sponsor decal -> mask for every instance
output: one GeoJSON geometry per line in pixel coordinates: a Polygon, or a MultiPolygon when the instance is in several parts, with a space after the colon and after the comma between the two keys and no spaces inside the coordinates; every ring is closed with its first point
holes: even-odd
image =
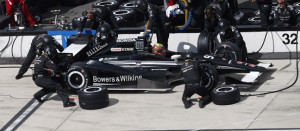
{"type": "Polygon", "coordinates": [[[121,75],[117,77],[101,77],[93,76],[93,82],[98,83],[104,82],[105,83],[109,83],[120,82],[124,82],[137,81],[135,80],[139,79],[143,77],[140,75],[136,76],[138,75],[121,75]]]}
{"type": "Polygon", "coordinates": [[[248,65],[251,67],[255,67],[257,65],[251,64],[248,65]]]}
{"type": "Polygon", "coordinates": [[[136,62],[136,66],[139,67],[141,67],[142,63],[141,65],[141,62],[136,62]]]}
{"type": "Polygon", "coordinates": [[[118,57],[113,57],[109,58],[100,58],[99,61],[111,61],[118,60],[118,57]]]}
{"type": "Polygon", "coordinates": [[[166,71],[168,69],[151,69],[151,71],[166,71]]]}
{"type": "Polygon", "coordinates": [[[88,57],[89,57],[101,50],[107,46],[108,46],[108,43],[103,44],[105,45],[97,45],[97,46],[92,48],[92,49],[87,52],[86,53],[88,57]]]}
{"type": "Polygon", "coordinates": [[[111,52],[117,52],[130,51],[134,51],[134,48],[111,48],[111,52]]]}
{"type": "Polygon", "coordinates": [[[94,60],[90,60],[86,63],[89,65],[93,64],[94,63],[96,62],[94,60]]]}
{"type": "Polygon", "coordinates": [[[136,42],[136,39],[132,38],[133,39],[117,39],[117,42],[136,42]]]}
{"type": "Polygon", "coordinates": [[[237,61],[237,64],[243,64],[243,62],[239,61],[237,61]]]}

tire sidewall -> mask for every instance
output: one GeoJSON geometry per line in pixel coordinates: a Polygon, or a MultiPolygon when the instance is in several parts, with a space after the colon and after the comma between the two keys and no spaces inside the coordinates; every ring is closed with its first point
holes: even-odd
{"type": "Polygon", "coordinates": [[[210,90],[214,89],[218,84],[219,80],[219,75],[217,69],[212,65],[205,63],[203,63],[199,65],[201,70],[203,70],[205,74],[206,75],[202,77],[202,82],[204,83],[202,83],[205,89],[210,90]]]}
{"type": "Polygon", "coordinates": [[[223,86],[215,88],[214,89],[212,93],[212,98],[214,103],[218,105],[228,105],[236,103],[240,100],[240,92],[238,88],[237,87],[229,86],[223,86]],[[222,89],[226,89],[226,91],[221,91],[222,89]]]}
{"type": "MultiPolygon", "coordinates": [[[[217,45],[217,46],[213,54],[214,56],[219,57],[216,55],[223,51],[226,50],[224,51],[228,51],[232,54],[230,55],[233,56],[235,60],[241,61],[243,60],[242,55],[243,57],[241,50],[238,46],[233,43],[229,42],[222,42],[221,44],[217,45]]],[[[230,60],[229,58],[228,60],[230,60]]]]}
{"type": "Polygon", "coordinates": [[[71,65],[67,73],[67,76],[66,81],[69,88],[76,90],[78,90],[82,88],[86,88],[90,82],[89,76],[87,71],[84,67],[85,64],[81,62],[77,62],[79,63],[75,63],[71,65]],[[71,78],[71,76],[75,75],[79,75],[83,82],[81,82],[80,86],[75,85],[72,81],[71,78]]]}

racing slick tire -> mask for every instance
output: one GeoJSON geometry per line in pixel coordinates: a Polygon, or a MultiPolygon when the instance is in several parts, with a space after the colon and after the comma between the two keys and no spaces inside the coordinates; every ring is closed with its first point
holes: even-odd
{"type": "Polygon", "coordinates": [[[102,6],[107,6],[110,10],[114,10],[118,9],[119,5],[119,2],[117,1],[99,1],[101,2],[97,2],[92,5],[92,8],[98,8],[102,6]]]}
{"type": "Polygon", "coordinates": [[[98,109],[103,108],[108,106],[109,102],[109,97],[107,89],[102,87],[90,87],[86,88],[83,88],[79,90],[78,95],[79,100],[79,104],[82,109],[98,109]]]}
{"type": "Polygon", "coordinates": [[[240,98],[240,91],[237,87],[229,86],[219,86],[221,87],[217,87],[213,89],[212,94],[212,99],[214,104],[219,105],[228,105],[233,104],[239,102],[240,98]]]}
{"type": "Polygon", "coordinates": [[[215,43],[213,39],[213,34],[210,32],[203,32],[199,35],[197,43],[197,49],[199,54],[203,55],[208,54],[212,54],[212,51],[213,53],[215,47],[215,43]]]}
{"type": "Polygon", "coordinates": [[[69,89],[74,90],[79,90],[79,89],[87,87],[88,84],[91,83],[91,78],[90,80],[89,75],[86,69],[84,68],[85,64],[86,63],[80,62],[74,62],[69,68],[68,73],[67,71],[67,76],[66,81],[69,88],[69,89]]]}
{"type": "Polygon", "coordinates": [[[206,63],[202,63],[201,65],[200,63],[200,70],[201,68],[203,72],[204,71],[205,76],[203,77],[202,78],[202,85],[208,90],[214,89],[218,84],[219,80],[219,75],[217,69],[212,65],[206,63]]]}
{"type": "Polygon", "coordinates": [[[128,27],[135,27],[137,24],[135,15],[132,10],[124,9],[120,9],[118,10],[114,10],[113,13],[117,20],[117,24],[118,23],[120,23],[120,20],[124,22],[125,23],[120,24],[122,25],[122,24],[127,26],[128,27]],[[119,22],[118,22],[118,18],[119,18],[119,22]]]}
{"type": "Polygon", "coordinates": [[[66,6],[76,6],[81,5],[87,3],[87,0],[60,0],[61,4],[61,5],[66,6]]]}
{"type": "Polygon", "coordinates": [[[144,19],[144,14],[139,10],[138,10],[137,6],[138,8],[138,6],[135,1],[131,1],[129,2],[128,2],[121,4],[119,8],[122,9],[127,9],[132,10],[136,17],[136,21],[138,22],[142,22],[144,19]]]}
{"type": "Polygon", "coordinates": [[[213,54],[213,55],[218,57],[220,58],[224,58],[228,60],[235,60],[242,61],[244,58],[241,57],[243,56],[241,51],[239,47],[233,43],[229,42],[224,42],[218,45],[217,46],[213,54]]]}

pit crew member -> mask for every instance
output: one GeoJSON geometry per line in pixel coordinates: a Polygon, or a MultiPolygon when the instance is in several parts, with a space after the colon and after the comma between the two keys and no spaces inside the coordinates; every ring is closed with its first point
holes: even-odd
{"type": "Polygon", "coordinates": [[[285,0],[277,0],[278,4],[275,8],[274,19],[274,27],[287,27],[291,26],[296,25],[297,21],[297,19],[295,18],[299,17],[299,11],[295,9],[296,8],[292,5],[288,5],[285,0]]]}
{"type": "Polygon", "coordinates": [[[33,61],[35,59],[36,55],[41,55],[43,50],[46,45],[54,45],[58,50],[62,52],[64,49],[55,39],[55,38],[49,35],[45,34],[43,34],[36,36],[32,41],[31,46],[28,52],[27,56],[20,69],[19,70],[19,71],[15,78],[18,79],[22,78],[23,76],[27,71],[30,65],[33,61]]]}
{"type": "Polygon", "coordinates": [[[198,61],[197,61],[193,59],[194,55],[193,53],[189,52],[185,54],[185,61],[181,68],[181,71],[183,75],[185,86],[185,88],[182,96],[182,100],[185,108],[187,109],[191,107],[193,105],[191,99],[190,99],[192,95],[196,94],[195,93],[201,96],[201,97],[196,100],[199,102],[199,107],[202,108],[211,101],[211,98],[209,93],[211,89],[208,89],[204,88],[201,82],[202,75],[205,73],[202,71],[198,61]]]}
{"type": "Polygon", "coordinates": [[[252,0],[253,3],[254,1],[257,5],[260,11],[261,25],[263,27],[268,27],[271,23],[269,19],[270,14],[271,12],[272,4],[272,0],[252,0]]]}
{"type": "Polygon", "coordinates": [[[26,3],[25,0],[6,0],[6,15],[11,15],[12,21],[12,26],[15,26],[15,21],[14,16],[13,16],[15,12],[19,9],[20,9],[23,15],[27,21],[30,27],[36,24],[29,11],[26,3]]]}
{"type": "Polygon", "coordinates": [[[87,20],[90,19],[92,21],[93,25],[92,24],[92,29],[96,30],[101,22],[102,21],[104,21],[110,24],[110,25],[113,30],[117,30],[119,27],[116,21],[116,19],[110,10],[105,6],[101,6],[101,7],[93,9],[89,9],[87,10],[83,13],[84,15],[85,16],[77,33],[77,35],[82,33],[83,30],[85,26],[87,20]]]}
{"type": "Polygon", "coordinates": [[[77,104],[74,102],[70,101],[68,95],[65,94],[62,89],[61,85],[53,79],[57,70],[58,66],[54,61],[57,54],[56,47],[52,46],[53,45],[49,45],[45,47],[44,51],[44,55],[40,55],[35,62],[34,69],[33,79],[36,85],[42,88],[42,89],[37,92],[33,95],[35,99],[39,102],[43,102],[42,98],[43,96],[52,92],[56,92],[63,102],[63,106],[66,107],[74,106],[77,104]]]}

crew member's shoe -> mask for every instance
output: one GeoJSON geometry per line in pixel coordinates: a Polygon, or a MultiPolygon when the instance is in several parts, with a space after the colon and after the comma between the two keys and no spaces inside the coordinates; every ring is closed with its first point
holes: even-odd
{"type": "Polygon", "coordinates": [[[17,74],[15,78],[16,80],[17,78],[17,80],[22,78],[23,76],[23,74],[17,74]]]}
{"type": "Polygon", "coordinates": [[[187,100],[183,101],[185,109],[187,109],[191,107],[192,106],[192,102],[190,100],[187,100]]]}
{"type": "Polygon", "coordinates": [[[199,104],[200,109],[201,108],[204,108],[204,103],[202,99],[203,98],[198,98],[197,100],[199,104]]]}
{"type": "Polygon", "coordinates": [[[68,102],[63,104],[64,107],[67,107],[76,106],[76,103],[71,101],[68,102]]]}
{"type": "Polygon", "coordinates": [[[35,95],[34,94],[34,98],[40,103],[42,103],[46,100],[42,100],[41,97],[39,97],[35,95]]]}

